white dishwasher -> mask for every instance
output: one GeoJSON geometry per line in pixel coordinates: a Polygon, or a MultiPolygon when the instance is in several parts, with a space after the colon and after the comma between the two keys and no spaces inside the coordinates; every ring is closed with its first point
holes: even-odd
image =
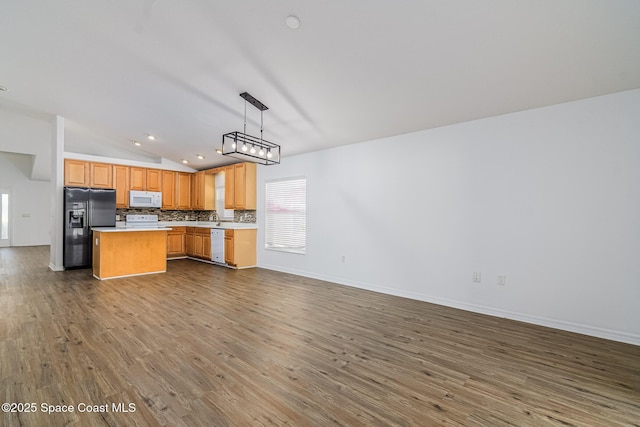
{"type": "Polygon", "coordinates": [[[225,263],[224,248],[224,238],[225,236],[224,229],[212,228],[210,232],[211,240],[211,260],[215,262],[221,263],[225,263]]]}

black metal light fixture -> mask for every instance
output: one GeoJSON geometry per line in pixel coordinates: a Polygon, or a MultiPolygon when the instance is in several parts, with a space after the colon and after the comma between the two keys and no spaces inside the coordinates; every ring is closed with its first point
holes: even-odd
{"type": "Polygon", "coordinates": [[[267,165],[280,164],[280,146],[263,139],[263,112],[269,108],[245,91],[239,95],[245,100],[244,121],[244,132],[235,131],[224,134],[222,138],[222,147],[221,154],[231,156],[246,161],[267,165]],[[260,138],[246,134],[246,104],[248,102],[261,111],[260,138]]]}

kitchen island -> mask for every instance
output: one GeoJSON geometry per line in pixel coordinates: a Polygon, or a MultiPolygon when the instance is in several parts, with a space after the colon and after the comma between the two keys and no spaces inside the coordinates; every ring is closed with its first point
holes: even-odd
{"type": "Polygon", "coordinates": [[[93,276],[100,280],[131,276],[166,272],[166,260],[167,232],[171,228],[163,227],[141,228],[109,227],[98,227],[93,229],[93,276]]]}

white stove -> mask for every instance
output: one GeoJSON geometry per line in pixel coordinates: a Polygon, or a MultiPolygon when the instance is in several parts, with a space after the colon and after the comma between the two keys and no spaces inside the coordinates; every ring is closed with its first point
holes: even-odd
{"type": "Polygon", "coordinates": [[[158,215],[136,215],[130,214],[126,216],[126,227],[131,228],[154,228],[158,227],[158,215]]]}

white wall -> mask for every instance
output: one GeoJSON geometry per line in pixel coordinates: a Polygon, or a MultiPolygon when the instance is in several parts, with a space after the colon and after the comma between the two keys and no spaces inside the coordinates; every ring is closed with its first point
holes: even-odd
{"type": "Polygon", "coordinates": [[[51,184],[47,181],[33,180],[29,178],[32,168],[33,156],[0,152],[0,187],[10,189],[10,245],[18,246],[48,245],[50,241],[50,198],[49,193],[51,184]]]}
{"type": "Polygon", "coordinates": [[[12,108],[2,104],[0,110],[0,152],[18,153],[31,155],[32,159],[27,178],[45,181],[49,180],[51,158],[50,153],[51,128],[49,116],[35,114],[24,111],[19,108],[12,108]]]}
{"type": "Polygon", "coordinates": [[[263,233],[259,233],[258,266],[324,279],[340,283],[632,343],[640,344],[640,122],[640,90],[636,90],[322,151],[283,159],[282,165],[259,168],[258,226],[264,230],[264,182],[270,179],[305,175],[308,180],[307,255],[297,255],[264,250],[263,233]],[[482,272],[482,283],[471,283],[473,271],[482,272]],[[497,286],[496,276],[506,274],[506,286],[497,286]]]}

